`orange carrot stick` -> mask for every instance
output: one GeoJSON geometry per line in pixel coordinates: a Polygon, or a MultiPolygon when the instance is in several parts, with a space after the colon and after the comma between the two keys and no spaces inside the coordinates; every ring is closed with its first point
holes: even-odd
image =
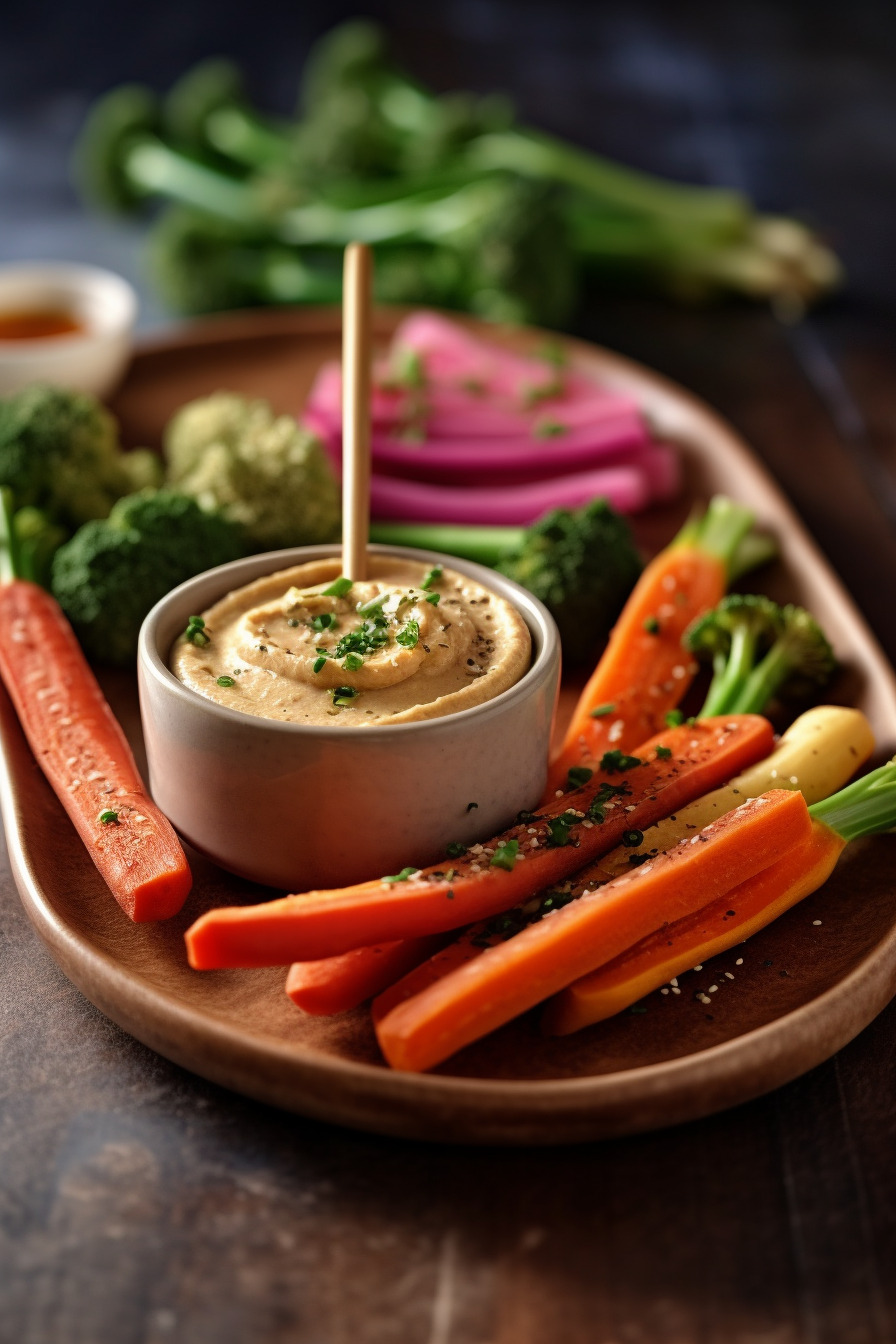
{"type": "Polygon", "coordinates": [[[510,908],[529,895],[562,879],[597,855],[615,846],[629,829],[643,829],[770,752],[773,741],[771,726],[759,716],[746,715],[704,720],[664,731],[645,746],[641,759],[611,753],[585,785],[483,845],[475,845],[456,858],[416,872],[409,870],[397,880],[380,879],[340,889],[289,896],[259,906],[218,908],[203,915],[185,934],[190,964],[197,969],[278,964],[333,956],[354,948],[447,931],[510,908]]]}
{"type": "Polygon", "coordinates": [[[691,915],[655,931],[600,968],[572,983],[546,1005],[543,1027],[549,1034],[567,1034],[617,1013],[669,980],[752,936],[824,883],[834,868],[847,841],[826,826],[814,821],[807,841],[790,849],[769,867],[691,915]]]}
{"type": "Polygon", "coordinates": [[[388,1063],[399,1070],[420,1071],[432,1066],[616,956],[661,925],[682,919],[773,864],[784,850],[806,842],[813,826],[802,794],[780,790],[748,802],[672,850],[562,908],[392,1009],[377,1023],[377,1036],[388,1063]]]}
{"type": "Polygon", "coordinates": [[[337,956],[292,964],[287,976],[286,993],[296,1006],[309,1014],[328,1015],[344,1012],[374,997],[440,949],[451,935],[443,934],[415,939],[404,939],[368,947],[357,948],[337,956]]]}
{"type": "Polygon", "coordinates": [[[646,567],[631,594],[611,634],[609,642],[577,704],[563,742],[549,770],[545,799],[552,799],[558,789],[568,788],[567,775],[571,767],[592,767],[609,746],[628,751],[661,730],[666,714],[680,703],[698,667],[682,646],[682,634],[696,617],[715,606],[727,589],[728,578],[727,562],[753,520],[748,511],[723,499],[713,500],[702,521],[690,525],[646,567]]]}
{"type": "Polygon", "coordinates": [[[0,587],[0,671],[33,753],[88,850],[89,855],[125,913],[137,923],[173,916],[181,907],[191,887],[191,874],[183,851],[171,825],[147,795],[122,729],[113,715],[67,621],[54,599],[36,584],[16,578],[0,587]]]}

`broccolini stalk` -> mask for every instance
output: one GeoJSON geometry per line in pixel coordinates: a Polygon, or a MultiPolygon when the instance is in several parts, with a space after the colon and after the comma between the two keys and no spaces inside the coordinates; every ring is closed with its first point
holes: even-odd
{"type": "Polygon", "coordinates": [[[162,112],[165,127],[175,143],[200,154],[209,147],[250,169],[280,164],[289,156],[294,144],[288,127],[282,127],[258,114],[247,102],[241,70],[227,58],[210,58],[199,63],[178,80],[165,99],[162,112]]]}
{"type": "Polygon", "coordinates": [[[831,647],[816,621],[804,609],[791,605],[782,607],[762,595],[728,595],[712,610],[694,622],[685,635],[684,644],[699,657],[711,658],[714,672],[701,715],[733,713],[761,713],[777,693],[795,694],[814,686],[824,686],[836,666],[831,647]]]}
{"type": "Polygon", "coordinates": [[[846,841],[892,829],[896,824],[896,759],[892,759],[884,765],[841,790],[829,798],[813,804],[809,809],[811,816],[834,831],[846,841]]]}
{"type": "Polygon", "coordinates": [[[19,555],[17,539],[13,523],[14,507],[12,492],[8,487],[0,487],[0,584],[9,583],[19,576],[19,555]]]}

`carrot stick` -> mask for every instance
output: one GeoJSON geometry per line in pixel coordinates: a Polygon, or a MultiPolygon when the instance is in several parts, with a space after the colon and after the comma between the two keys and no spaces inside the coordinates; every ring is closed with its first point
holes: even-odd
{"type": "Polygon", "coordinates": [[[746,715],[704,720],[664,731],[643,747],[641,759],[609,752],[600,769],[582,787],[507,830],[486,845],[474,845],[461,856],[416,872],[408,869],[395,880],[381,879],[344,888],[289,896],[258,906],[218,908],[203,915],[186,933],[189,962],[195,969],[282,964],[295,960],[312,960],[383,942],[441,932],[507,910],[527,896],[561,879],[619,842],[627,831],[646,827],[768,753],[774,741],[770,725],[763,718],[746,715]]]}
{"type": "Polygon", "coordinates": [[[769,867],[691,915],[655,931],[599,969],[573,982],[547,1004],[543,1021],[544,1030],[555,1035],[568,1034],[617,1013],[685,971],[745,940],[820,887],[831,873],[847,841],[825,826],[814,821],[809,839],[791,849],[769,867]]]}
{"type": "Polygon", "coordinates": [[[40,587],[26,580],[15,579],[0,586],[0,671],[34,755],[84,843],[91,858],[125,913],[136,923],[166,918],[179,911],[192,885],[189,867],[173,828],[146,793],[127,741],[82,653],[72,630],[54,599],[40,587]]]}
{"type": "Polygon", "coordinates": [[[451,935],[445,934],[415,939],[404,939],[368,947],[357,948],[343,954],[318,960],[292,963],[287,977],[286,992],[295,1005],[310,1014],[331,1015],[346,1011],[379,994],[437,951],[451,935]]]}
{"type": "MultiPolygon", "coordinates": [[[[825,704],[804,712],[786,731],[773,752],[719,788],[678,809],[673,816],[657,822],[644,832],[641,845],[621,845],[587,867],[581,890],[588,889],[631,870],[633,862],[668,848],[752,797],[779,786],[782,781],[799,788],[808,804],[825,797],[842,787],[874,749],[874,737],[866,717],[859,710],[825,704]]],[[[323,1005],[330,999],[340,1007],[312,1009],[308,1011],[340,1011],[357,1004],[370,995],[379,995],[373,1012],[382,1014],[384,1003],[398,1002],[385,991],[401,979],[400,997],[408,997],[452,968],[457,961],[471,959],[531,921],[518,909],[471,926],[457,940],[457,955],[448,948],[431,950],[432,964],[398,952],[399,944],[389,944],[390,956],[384,959],[381,947],[358,949],[348,956],[296,964],[302,974],[312,977],[314,997],[323,1005]],[[418,982],[413,975],[417,965],[429,967],[418,982]],[[395,966],[391,981],[386,975],[395,966]]]]}
{"type": "Polygon", "coordinates": [[[385,1057],[394,1068],[415,1072],[427,1069],[616,956],[662,924],[683,918],[773,864],[784,850],[806,842],[813,825],[801,794],[780,790],[748,802],[676,848],[557,911],[395,1007],[378,1021],[377,1035],[385,1057]]]}
{"type": "Polygon", "coordinates": [[[681,644],[683,632],[696,617],[715,606],[727,589],[729,559],[751,524],[752,514],[724,499],[715,499],[702,520],[689,526],[645,568],[614,627],[608,645],[578,702],[560,749],[549,768],[545,801],[567,786],[568,771],[574,767],[592,767],[609,746],[628,751],[661,730],[666,714],[679,704],[697,671],[697,664],[681,644]]]}

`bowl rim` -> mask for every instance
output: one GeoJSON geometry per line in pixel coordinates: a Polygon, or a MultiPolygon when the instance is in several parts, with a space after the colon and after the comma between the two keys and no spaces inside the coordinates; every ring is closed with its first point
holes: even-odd
{"type": "MultiPolygon", "coordinates": [[[[219,575],[223,586],[215,601],[234,588],[305,561],[339,556],[339,543],[319,544],[258,553],[206,570],[172,589],[149,611],[140,628],[137,659],[138,678],[150,677],[162,692],[172,695],[188,709],[208,713],[225,724],[238,725],[250,732],[249,724],[280,734],[344,739],[346,727],[285,722],[245,713],[204,697],[180,681],[171,670],[161,652],[160,635],[173,610],[183,604],[188,619],[187,596],[219,575]],[[246,568],[252,570],[250,576],[231,586],[223,582],[225,575],[246,568]]],[[[517,682],[487,701],[435,718],[393,724],[361,725],[364,741],[399,735],[427,732],[435,735],[456,730],[458,722],[479,721],[504,711],[509,699],[527,698],[540,688],[556,669],[559,684],[561,648],[557,624],[543,603],[521,585],[486,566],[436,551],[370,542],[368,553],[445,564],[509,600],[525,621],[532,637],[533,655],[529,668],[517,682]]]]}
{"type": "MultiPolygon", "coordinates": [[[[136,289],[125,277],[112,270],[92,264],[60,261],[24,261],[0,265],[0,310],[6,301],[6,282],[24,286],[33,285],[35,290],[56,289],[61,302],[66,297],[99,296],[103,309],[102,315],[88,316],[83,330],[35,339],[0,339],[0,356],[7,361],[39,363],[43,359],[69,349],[127,336],[135,325],[139,303],[136,289]]],[[[27,297],[13,302],[28,302],[27,297]]]]}

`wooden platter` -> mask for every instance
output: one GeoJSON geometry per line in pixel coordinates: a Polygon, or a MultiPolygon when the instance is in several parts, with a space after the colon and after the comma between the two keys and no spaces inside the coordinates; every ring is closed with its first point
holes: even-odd
{"type": "MultiPolygon", "coordinates": [[[[681,995],[653,995],[632,1011],[566,1039],[542,1039],[534,1012],[467,1050],[428,1076],[401,1075],[384,1068],[364,1010],[327,1020],[301,1015],[284,996],[282,970],[192,973],[183,957],[182,930],[209,906],[269,895],[191,854],[197,884],[181,916],[161,926],[132,926],[115,906],[29,752],[5,695],[0,690],[0,799],[16,881],[29,917],[64,972],[99,1008],[137,1038],[178,1064],[229,1088],[308,1116],[402,1137],[464,1143],[523,1144],[568,1143],[645,1130],[698,1117],[765,1093],[826,1059],[861,1030],[896,992],[896,913],[893,838],[879,837],[852,845],[826,887],[750,941],[681,978],[681,995]],[[712,984],[720,986],[708,1007],[694,996],[712,984]]],[[[803,603],[821,619],[844,666],[830,698],[861,707],[874,724],[880,761],[896,751],[896,683],[886,660],[841,586],[772,482],[731,429],[694,397],[641,367],[596,348],[568,340],[570,355],[587,372],[637,396],[663,434],[681,445],[686,467],[686,497],[637,519],[638,540],[651,552],[671,537],[693,502],[721,490],[747,503],[778,536],[783,558],[753,583],[774,597],[803,603]]],[[[267,397],[280,409],[298,411],[318,364],[339,352],[339,314],[329,309],[234,315],[197,324],[141,348],[114,405],[128,444],[157,444],[166,418],[184,400],[225,387],[267,397]]],[[[102,678],[111,701],[142,758],[135,678],[117,673],[102,678]]],[[[537,345],[538,333],[502,332],[499,337],[516,346],[537,345]]],[[[377,333],[385,341],[401,314],[378,314],[377,333]]]]}

